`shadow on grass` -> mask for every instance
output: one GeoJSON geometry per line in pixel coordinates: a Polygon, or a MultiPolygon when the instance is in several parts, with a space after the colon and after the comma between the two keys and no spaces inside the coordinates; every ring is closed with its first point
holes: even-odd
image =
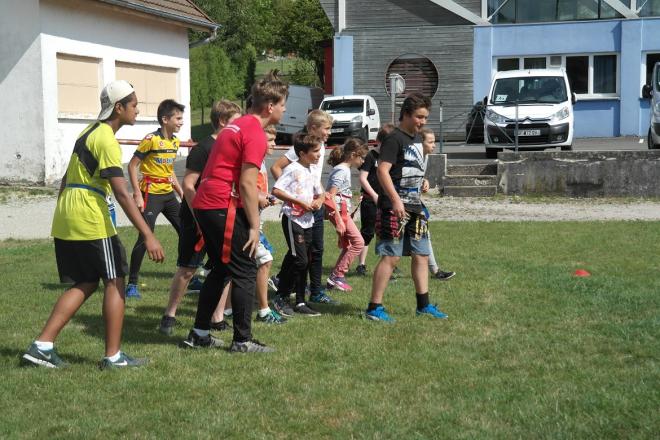
{"type": "Polygon", "coordinates": [[[140,275],[141,278],[148,277],[160,279],[172,279],[174,272],[173,270],[165,270],[161,271],[141,271],[139,275],[140,275]]]}
{"type": "MultiPolygon", "coordinates": [[[[156,319],[148,317],[132,316],[125,316],[124,321],[122,337],[122,342],[161,345],[171,345],[173,340],[169,337],[158,333],[158,328],[160,321],[160,316],[156,319]]],[[[86,334],[104,341],[105,339],[105,327],[103,319],[99,314],[85,314],[79,313],[74,318],[75,323],[83,327],[82,331],[86,334]]]]}
{"type": "MultiPolygon", "coordinates": [[[[21,360],[23,354],[28,347],[26,345],[25,349],[18,349],[6,347],[0,347],[0,357],[6,361],[10,362],[15,360],[18,366],[23,366],[30,367],[33,365],[27,364],[23,364],[21,360]]],[[[88,364],[91,362],[97,362],[98,359],[93,360],[88,358],[69,354],[65,350],[63,354],[58,348],[58,352],[67,363],[72,364],[88,364]]]]}
{"type": "Polygon", "coordinates": [[[55,291],[59,291],[63,292],[72,286],[70,285],[72,284],[62,283],[41,283],[41,287],[46,290],[55,291]]]}

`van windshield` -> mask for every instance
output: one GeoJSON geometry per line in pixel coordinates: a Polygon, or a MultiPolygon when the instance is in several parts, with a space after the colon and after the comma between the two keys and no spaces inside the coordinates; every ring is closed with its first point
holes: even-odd
{"type": "Polygon", "coordinates": [[[503,78],[496,80],[490,100],[491,105],[506,105],[518,103],[521,104],[531,104],[538,103],[555,104],[567,101],[567,93],[564,78],[560,76],[542,76],[538,77],[525,77],[503,78]]]}
{"type": "Polygon", "coordinates": [[[321,109],[329,113],[363,113],[364,104],[364,100],[329,100],[322,103],[321,109]]]}

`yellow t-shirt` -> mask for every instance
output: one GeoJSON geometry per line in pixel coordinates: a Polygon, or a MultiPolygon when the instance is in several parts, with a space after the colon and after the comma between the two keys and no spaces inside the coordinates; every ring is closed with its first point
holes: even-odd
{"type": "Polygon", "coordinates": [[[111,220],[106,198],[111,194],[110,177],[123,177],[121,158],[121,149],[112,129],[108,124],[98,121],[85,128],[78,138],[65,175],[66,186],[58,199],[53,219],[51,235],[56,238],[75,241],[103,239],[118,234],[111,220]]]}
{"type": "Polygon", "coordinates": [[[140,183],[140,189],[143,193],[147,191],[147,185],[149,185],[148,192],[151,194],[166,194],[172,192],[173,188],[169,180],[173,175],[173,166],[180,143],[179,139],[174,136],[170,139],[164,138],[160,129],[144,137],[134,154],[137,157],[141,160],[140,169],[143,177],[140,183]],[[153,182],[149,183],[149,179],[161,180],[165,179],[169,182],[153,182]]]}

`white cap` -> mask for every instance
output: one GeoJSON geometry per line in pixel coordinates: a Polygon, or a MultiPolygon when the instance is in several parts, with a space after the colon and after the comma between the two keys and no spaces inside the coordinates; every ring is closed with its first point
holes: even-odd
{"type": "Polygon", "coordinates": [[[103,89],[100,96],[101,110],[97,119],[101,121],[108,119],[112,114],[115,104],[131,94],[134,93],[134,89],[131,84],[124,80],[117,80],[107,84],[103,89]]]}

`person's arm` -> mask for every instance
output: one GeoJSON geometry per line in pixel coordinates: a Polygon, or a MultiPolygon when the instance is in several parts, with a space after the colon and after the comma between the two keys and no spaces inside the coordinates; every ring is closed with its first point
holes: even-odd
{"type": "Polygon", "coordinates": [[[424,178],[422,181],[421,190],[422,193],[425,193],[429,191],[430,187],[430,183],[428,179],[424,178]]]}
{"type": "Polygon", "coordinates": [[[58,198],[60,197],[62,193],[66,186],[67,178],[66,172],[62,179],[58,193],[58,198]]]}
{"type": "Polygon", "coordinates": [[[183,184],[182,188],[183,196],[190,209],[191,212],[193,212],[192,203],[196,194],[195,185],[201,173],[196,171],[191,170],[186,168],[183,180],[183,184]]]}
{"type": "MultiPolygon", "coordinates": [[[[338,233],[341,235],[345,234],[346,229],[345,225],[341,216],[341,213],[337,210],[330,214],[333,218],[335,223],[335,227],[338,233]]],[[[335,186],[331,186],[327,192],[327,196],[334,198],[338,192],[338,188],[335,186]]],[[[338,209],[340,208],[338,205],[338,209]]]]}
{"type": "Polygon", "coordinates": [[[144,212],[144,203],[138,180],[137,174],[137,170],[141,163],[141,159],[137,156],[133,156],[129,162],[127,167],[128,169],[129,178],[131,185],[133,189],[133,199],[136,206],[140,212],[144,212]]]}
{"type": "Polygon", "coordinates": [[[176,175],[174,171],[173,170],[171,179],[173,188],[176,192],[180,198],[183,198],[183,192],[181,186],[180,186],[176,175]]]}
{"type": "Polygon", "coordinates": [[[250,256],[254,258],[259,241],[259,214],[258,199],[257,180],[259,168],[253,164],[247,162],[242,165],[239,183],[241,201],[250,227],[247,241],[243,247],[243,250],[247,250],[250,256]]]}
{"type": "Polygon", "coordinates": [[[391,200],[393,213],[402,220],[406,215],[404,206],[395,188],[392,180],[390,174],[392,163],[383,160],[377,168],[377,176],[382,189],[389,198],[391,200]]]}
{"type": "Polygon", "coordinates": [[[362,170],[359,175],[359,180],[362,187],[367,195],[376,203],[378,199],[378,195],[370,184],[367,179],[369,172],[362,170]]]}
{"type": "Polygon", "coordinates": [[[283,155],[275,161],[275,163],[271,166],[270,170],[272,175],[275,180],[279,179],[283,171],[288,165],[292,163],[285,155],[283,155]]]}
{"type": "Polygon", "coordinates": [[[109,180],[115,199],[123,209],[129,219],[138,231],[144,238],[146,249],[150,259],[157,262],[163,262],[165,258],[164,251],[160,243],[155,236],[131,199],[126,187],[125,178],[122,176],[110,177],[109,180]]]}
{"type": "Polygon", "coordinates": [[[287,192],[283,190],[275,187],[272,191],[273,196],[285,202],[298,205],[305,211],[311,211],[312,209],[311,205],[294,197],[287,192]]]}

